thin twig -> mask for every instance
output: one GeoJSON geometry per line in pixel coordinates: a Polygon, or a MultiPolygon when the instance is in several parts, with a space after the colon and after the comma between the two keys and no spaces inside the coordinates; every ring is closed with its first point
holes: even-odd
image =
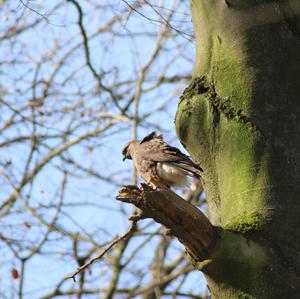
{"type": "Polygon", "coordinates": [[[133,217],[135,218],[131,218],[132,223],[127,232],[123,235],[115,239],[108,247],[95,257],[91,259],[83,265],[79,267],[78,268],[74,273],[67,276],[64,278],[67,279],[72,278],[75,283],[76,281],[76,280],[75,276],[88,267],[96,261],[100,259],[118,243],[123,240],[127,238],[135,231],[136,227],[137,221],[140,220],[140,217],[133,217]]]}
{"type": "Polygon", "coordinates": [[[40,16],[41,17],[48,23],[49,22],[47,16],[47,14],[43,14],[34,9],[24,2],[23,0],[19,0],[19,1],[24,7],[40,16]]]}

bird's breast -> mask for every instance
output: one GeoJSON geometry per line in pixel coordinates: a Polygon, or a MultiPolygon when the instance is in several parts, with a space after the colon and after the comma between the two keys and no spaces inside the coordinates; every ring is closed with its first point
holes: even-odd
{"type": "Polygon", "coordinates": [[[160,178],[169,186],[180,187],[182,187],[186,185],[188,181],[186,175],[182,170],[171,163],[162,162],[158,162],[157,165],[157,173],[160,178]]]}

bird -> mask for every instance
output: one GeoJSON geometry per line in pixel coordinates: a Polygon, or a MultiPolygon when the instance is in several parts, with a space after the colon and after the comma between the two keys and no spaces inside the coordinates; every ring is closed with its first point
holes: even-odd
{"type": "Polygon", "coordinates": [[[194,163],[189,156],[181,152],[178,148],[171,146],[164,141],[162,134],[158,134],[154,131],[142,139],[141,141],[133,140],[127,143],[122,150],[123,162],[127,159],[132,160],[139,176],[145,181],[145,183],[154,189],[161,189],[175,187],[184,187],[188,182],[188,177],[192,177],[200,181],[203,170],[200,166],[194,163]]]}

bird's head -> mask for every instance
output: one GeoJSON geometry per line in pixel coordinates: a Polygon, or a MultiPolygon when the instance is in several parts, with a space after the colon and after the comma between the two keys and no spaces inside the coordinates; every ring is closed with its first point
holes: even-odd
{"type": "Polygon", "coordinates": [[[134,145],[138,142],[134,140],[129,142],[124,146],[124,147],[122,151],[123,159],[124,162],[127,158],[128,159],[132,160],[132,153],[134,145]]]}
{"type": "Polygon", "coordinates": [[[128,159],[132,160],[132,155],[136,145],[140,145],[147,142],[151,142],[153,140],[158,139],[162,141],[163,141],[163,135],[161,134],[157,135],[155,131],[145,137],[140,141],[133,140],[127,143],[122,150],[123,160],[124,162],[127,158],[128,159]]]}

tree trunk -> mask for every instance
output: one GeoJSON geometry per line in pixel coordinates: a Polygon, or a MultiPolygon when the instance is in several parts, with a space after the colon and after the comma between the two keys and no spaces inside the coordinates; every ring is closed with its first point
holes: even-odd
{"type": "Polygon", "coordinates": [[[194,158],[204,169],[203,180],[212,224],[223,229],[220,242],[208,262],[196,264],[206,275],[213,298],[300,298],[300,98],[300,0],[285,1],[275,0],[193,0],[191,4],[197,51],[193,82],[185,91],[179,104],[176,119],[177,133],[184,145],[194,158]]]}

